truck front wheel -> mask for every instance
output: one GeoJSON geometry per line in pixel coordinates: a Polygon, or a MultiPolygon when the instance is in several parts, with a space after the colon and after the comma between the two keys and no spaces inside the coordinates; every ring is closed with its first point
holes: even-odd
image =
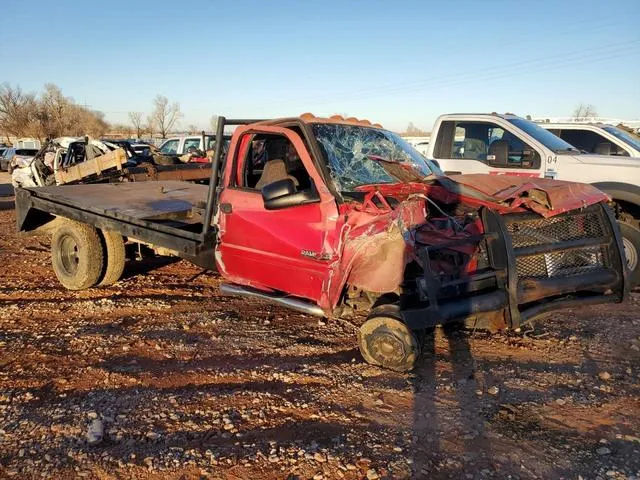
{"type": "Polygon", "coordinates": [[[53,233],[51,245],[53,270],[61,284],[69,290],[83,290],[94,286],[98,281],[103,269],[103,248],[97,230],[89,225],[73,221],[65,221],[53,233]]]}
{"type": "Polygon", "coordinates": [[[623,239],[623,244],[628,267],[630,271],[630,283],[632,287],[640,284],[640,230],[629,223],[623,222],[618,222],[623,239]]]}
{"type": "Polygon", "coordinates": [[[403,323],[394,317],[372,314],[361,327],[358,334],[359,349],[363,357],[368,363],[397,371],[404,372],[413,369],[420,355],[420,346],[416,335],[403,323]]]}

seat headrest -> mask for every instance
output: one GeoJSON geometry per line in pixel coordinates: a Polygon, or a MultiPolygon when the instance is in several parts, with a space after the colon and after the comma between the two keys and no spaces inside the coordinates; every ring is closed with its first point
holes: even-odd
{"type": "Polygon", "coordinates": [[[612,148],[612,144],[609,142],[601,142],[596,145],[594,154],[595,153],[601,155],[611,155],[612,148]]]}

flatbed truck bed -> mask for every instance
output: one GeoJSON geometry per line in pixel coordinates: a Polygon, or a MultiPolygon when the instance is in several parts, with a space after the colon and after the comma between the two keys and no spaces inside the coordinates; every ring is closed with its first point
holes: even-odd
{"type": "Polygon", "coordinates": [[[16,193],[18,203],[26,208],[19,209],[19,213],[27,211],[27,216],[17,215],[18,229],[29,229],[30,215],[43,211],[93,225],[99,228],[114,231],[136,240],[173,250],[178,254],[192,260],[202,249],[203,238],[200,232],[202,228],[202,217],[207,199],[208,186],[179,181],[150,181],[146,182],[135,182],[38,187],[18,189],[16,193]]]}

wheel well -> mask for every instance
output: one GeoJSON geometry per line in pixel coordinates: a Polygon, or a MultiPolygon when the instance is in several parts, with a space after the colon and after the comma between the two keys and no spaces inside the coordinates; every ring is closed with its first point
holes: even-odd
{"type": "Polygon", "coordinates": [[[640,205],[624,200],[621,200],[614,197],[613,200],[616,205],[616,217],[619,217],[621,213],[630,214],[635,220],[640,220],[640,205]]]}
{"type": "Polygon", "coordinates": [[[592,185],[609,195],[615,204],[615,213],[617,218],[620,218],[623,213],[631,216],[636,220],[640,219],[640,186],[633,184],[618,182],[597,182],[592,185]]]}

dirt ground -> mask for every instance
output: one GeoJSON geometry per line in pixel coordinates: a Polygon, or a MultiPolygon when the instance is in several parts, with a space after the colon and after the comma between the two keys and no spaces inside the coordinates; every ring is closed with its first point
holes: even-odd
{"type": "Polygon", "coordinates": [[[522,333],[492,335],[439,329],[429,338],[426,356],[414,374],[400,374],[365,365],[356,348],[356,326],[348,322],[325,322],[258,302],[222,296],[216,290],[221,278],[183,262],[144,262],[127,267],[125,278],[112,287],[78,292],[63,290],[50,268],[48,234],[17,235],[11,198],[0,198],[0,478],[38,478],[154,479],[389,478],[631,479],[640,477],[640,293],[634,293],[628,303],[564,311],[522,333]]]}

